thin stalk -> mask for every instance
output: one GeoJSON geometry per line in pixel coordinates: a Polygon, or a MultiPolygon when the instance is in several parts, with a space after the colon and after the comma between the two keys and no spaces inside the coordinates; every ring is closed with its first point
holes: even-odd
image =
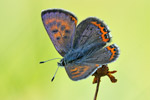
{"type": "Polygon", "coordinates": [[[95,94],[94,99],[95,100],[97,99],[97,95],[99,90],[100,81],[100,77],[98,77],[97,80],[97,85],[95,94]]]}

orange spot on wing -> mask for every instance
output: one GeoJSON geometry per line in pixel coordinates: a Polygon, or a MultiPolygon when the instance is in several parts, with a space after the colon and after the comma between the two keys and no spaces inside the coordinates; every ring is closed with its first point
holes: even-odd
{"type": "Polygon", "coordinates": [[[51,19],[46,19],[45,22],[46,25],[56,20],[55,18],[51,19]]]}
{"type": "Polygon", "coordinates": [[[77,19],[75,17],[71,16],[70,15],[71,19],[75,22],[75,26],[77,23],[77,19]]]}
{"type": "Polygon", "coordinates": [[[111,51],[112,54],[109,60],[112,60],[114,58],[116,51],[113,50],[116,48],[110,48],[110,46],[106,47],[106,48],[111,51]]]}
{"type": "Polygon", "coordinates": [[[54,34],[54,36],[55,38],[60,37],[61,37],[61,34],[58,32],[54,34]]]}
{"type": "Polygon", "coordinates": [[[102,24],[98,24],[95,22],[90,22],[93,24],[98,27],[99,27],[99,28],[102,33],[102,35],[101,36],[103,41],[106,42],[110,40],[106,38],[105,37],[104,35],[108,33],[103,30],[105,28],[100,26],[102,24]]]}
{"type": "Polygon", "coordinates": [[[72,73],[72,75],[78,74],[79,72],[80,71],[75,71],[77,72],[72,73]]]}
{"type": "MultiPolygon", "coordinates": [[[[65,30],[66,29],[71,30],[70,24],[66,21],[59,19],[54,18],[52,19],[46,19],[45,22],[46,25],[53,22],[54,21],[56,21],[56,23],[60,22],[61,24],[61,26],[64,25],[65,26],[65,30]]],[[[56,25],[54,25],[50,27],[50,30],[57,29],[58,29],[62,36],[66,35],[65,34],[65,32],[64,31],[66,30],[63,31],[62,32],[60,28],[62,27],[56,27],[58,26],[56,25]]],[[[70,17],[73,18],[71,19],[75,21],[76,24],[76,19],[74,17],[70,17]]]]}
{"type": "Polygon", "coordinates": [[[57,25],[52,25],[54,26],[50,27],[50,30],[58,29],[57,25]]]}
{"type": "Polygon", "coordinates": [[[72,72],[78,70],[78,68],[74,68],[74,69],[69,70],[72,72]]]}
{"type": "Polygon", "coordinates": [[[77,67],[77,71],[71,74],[73,75],[72,78],[74,78],[82,76],[89,68],[89,66],[77,66],[76,69],[77,67]],[[83,68],[83,71],[81,72],[80,73],[80,68],[83,68]],[[79,75],[74,75],[77,74],[79,75]],[[79,73],[81,74],[78,74],[79,73]]]}
{"type": "Polygon", "coordinates": [[[95,64],[96,67],[99,67],[99,64],[95,64]]]}
{"type": "MultiPolygon", "coordinates": [[[[54,23],[52,22],[56,21],[56,24],[51,26],[49,30],[52,31],[56,29],[58,30],[58,32],[53,34],[54,38],[57,39],[55,38],[60,37],[60,39],[57,41],[61,44],[65,41],[67,41],[67,39],[63,39],[62,37],[66,36],[69,37],[73,34],[72,33],[68,34],[65,33],[65,30],[72,30],[70,25],[69,22],[65,21],[61,19],[51,18],[53,19],[46,19],[45,22],[46,25],[50,23],[54,23]],[[61,27],[61,26],[66,26],[65,27],[65,28],[62,32],[61,27]],[[61,23],[61,25],[59,28],[57,25],[57,23],[61,23]]],[[[74,18],[74,20],[75,20],[75,19],[74,18]]]]}
{"type": "Polygon", "coordinates": [[[81,74],[77,75],[71,77],[73,78],[76,78],[81,76],[81,74]]]}

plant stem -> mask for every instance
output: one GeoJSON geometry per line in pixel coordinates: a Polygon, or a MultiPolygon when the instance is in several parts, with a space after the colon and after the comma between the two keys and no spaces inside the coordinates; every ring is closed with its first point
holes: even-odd
{"type": "Polygon", "coordinates": [[[99,89],[100,81],[100,77],[98,77],[97,80],[97,85],[95,95],[94,100],[98,99],[97,98],[98,91],[99,89]]]}

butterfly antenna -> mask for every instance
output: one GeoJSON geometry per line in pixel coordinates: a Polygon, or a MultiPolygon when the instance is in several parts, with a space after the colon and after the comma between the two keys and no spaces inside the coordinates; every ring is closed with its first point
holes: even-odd
{"type": "Polygon", "coordinates": [[[54,75],[52,79],[51,78],[51,83],[53,81],[58,70],[59,66],[58,66],[54,75]]]}
{"type": "Polygon", "coordinates": [[[41,61],[40,64],[53,60],[58,59],[62,59],[60,58],[53,58],[55,59],[50,59],[45,61],[41,61]]]}

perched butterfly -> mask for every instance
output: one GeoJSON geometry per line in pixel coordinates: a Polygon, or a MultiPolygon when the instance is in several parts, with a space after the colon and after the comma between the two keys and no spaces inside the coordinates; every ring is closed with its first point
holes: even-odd
{"type": "Polygon", "coordinates": [[[84,20],[76,27],[77,23],[77,18],[71,13],[65,10],[59,9],[50,9],[42,11],[41,15],[43,23],[48,34],[56,49],[59,53],[63,57],[58,64],[60,66],[64,66],[67,73],[70,78],[71,79],[75,81],[83,79],[91,75],[99,68],[103,65],[107,64],[114,61],[118,58],[119,54],[119,50],[117,46],[114,44],[107,46],[106,45],[111,39],[109,32],[110,34],[110,32],[105,24],[100,20],[94,17],[90,17],[84,20]]]}

